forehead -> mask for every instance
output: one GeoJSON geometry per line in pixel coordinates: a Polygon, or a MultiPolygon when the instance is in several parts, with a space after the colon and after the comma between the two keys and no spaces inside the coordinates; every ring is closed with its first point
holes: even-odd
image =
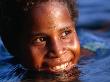
{"type": "Polygon", "coordinates": [[[39,12],[40,13],[46,12],[44,13],[48,12],[52,14],[53,14],[58,10],[60,10],[61,11],[66,9],[68,12],[68,9],[65,3],[63,2],[54,1],[52,2],[43,2],[39,4],[36,4],[33,8],[33,12],[35,11],[39,11],[37,13],[39,12]]]}
{"type": "Polygon", "coordinates": [[[43,27],[43,29],[47,28],[51,29],[49,28],[61,27],[65,27],[66,25],[70,25],[71,21],[72,23],[71,17],[69,11],[67,7],[64,3],[56,2],[47,2],[43,3],[39,4],[41,5],[35,6],[32,10],[32,17],[33,23],[36,28],[33,29],[39,29],[43,27]]]}

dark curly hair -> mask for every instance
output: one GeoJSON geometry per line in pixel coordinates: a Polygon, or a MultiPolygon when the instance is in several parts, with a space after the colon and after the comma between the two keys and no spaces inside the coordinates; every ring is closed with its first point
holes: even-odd
{"type": "Polygon", "coordinates": [[[23,27],[24,21],[28,20],[27,19],[29,15],[30,16],[31,11],[32,7],[39,5],[40,3],[44,3],[49,1],[51,2],[56,1],[60,3],[62,3],[67,6],[68,9],[71,15],[72,20],[75,21],[77,17],[77,11],[76,4],[76,0],[1,0],[0,3],[0,13],[1,11],[0,16],[0,34],[2,39],[4,43],[4,44],[10,53],[11,53],[15,56],[16,56],[20,54],[19,51],[20,53],[19,49],[20,50],[19,42],[20,42],[19,40],[22,35],[24,35],[21,33],[24,33],[24,25],[23,27]]]}

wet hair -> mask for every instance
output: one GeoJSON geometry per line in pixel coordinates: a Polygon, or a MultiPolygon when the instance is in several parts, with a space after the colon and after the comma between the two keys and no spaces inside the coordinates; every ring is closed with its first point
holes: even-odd
{"type": "MultiPolygon", "coordinates": [[[[5,46],[11,54],[17,57],[17,56],[21,54],[20,51],[21,53],[20,48],[21,50],[21,45],[19,45],[21,40],[23,39],[24,41],[24,39],[20,37],[22,37],[26,34],[29,29],[26,28],[27,30],[25,32],[25,29],[23,25],[24,25],[24,22],[30,20],[27,18],[29,18],[31,11],[31,10],[34,6],[39,5],[42,3],[49,2],[58,1],[56,2],[62,3],[67,6],[68,9],[71,15],[72,20],[73,20],[74,22],[77,17],[77,11],[76,4],[76,0],[10,0],[12,1],[8,0],[1,0],[0,9],[0,19],[1,17],[0,22],[0,34],[2,39],[5,46]]],[[[26,25],[28,26],[30,25],[26,25]]]]}
{"type": "Polygon", "coordinates": [[[64,4],[62,5],[66,5],[71,15],[73,21],[77,16],[77,11],[76,4],[76,0],[20,0],[22,1],[18,1],[21,3],[22,7],[22,9],[26,12],[24,13],[28,14],[30,10],[31,10],[34,5],[35,5],[39,6],[41,3],[48,2],[56,2],[54,1],[64,4]]]}

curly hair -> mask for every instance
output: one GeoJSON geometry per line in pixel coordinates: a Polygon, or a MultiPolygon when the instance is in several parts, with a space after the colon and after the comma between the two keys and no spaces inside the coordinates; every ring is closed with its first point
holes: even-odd
{"type": "Polygon", "coordinates": [[[76,4],[76,0],[10,0],[12,1],[8,0],[1,0],[0,9],[1,13],[0,14],[0,34],[2,39],[4,43],[4,44],[10,53],[12,53],[15,57],[18,52],[18,55],[20,54],[19,51],[20,47],[18,43],[19,43],[19,40],[22,35],[24,27],[23,26],[25,19],[26,21],[28,17],[31,12],[32,7],[39,5],[41,4],[39,3],[51,2],[56,1],[60,3],[62,3],[67,6],[68,9],[71,15],[72,20],[75,21],[77,17],[77,11],[76,4]]]}

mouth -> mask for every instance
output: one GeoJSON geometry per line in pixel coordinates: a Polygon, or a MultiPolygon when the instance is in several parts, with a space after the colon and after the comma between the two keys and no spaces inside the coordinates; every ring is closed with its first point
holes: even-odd
{"type": "Polygon", "coordinates": [[[60,74],[66,72],[70,70],[74,67],[76,66],[76,64],[73,60],[75,59],[75,56],[73,55],[64,55],[60,58],[50,59],[45,60],[45,62],[43,62],[42,67],[41,65],[40,71],[54,74],[60,74]]]}
{"type": "Polygon", "coordinates": [[[59,73],[70,70],[72,67],[73,69],[74,63],[73,65],[72,61],[71,61],[58,65],[51,67],[48,68],[48,72],[55,73],[59,73]]]}

